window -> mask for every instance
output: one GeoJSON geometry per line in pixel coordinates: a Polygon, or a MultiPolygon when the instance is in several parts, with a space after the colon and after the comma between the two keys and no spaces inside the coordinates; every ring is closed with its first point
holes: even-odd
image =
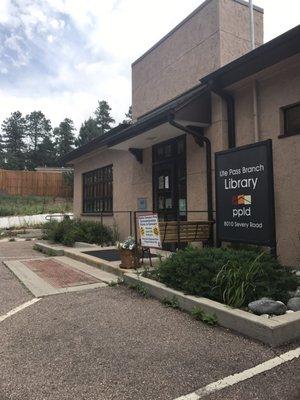
{"type": "Polygon", "coordinates": [[[92,171],[83,174],[83,213],[90,213],[111,212],[113,211],[113,169],[112,165],[110,165],[105,167],[92,171]]]}
{"type": "Polygon", "coordinates": [[[300,134],[300,103],[283,108],[283,133],[280,137],[290,136],[298,134],[300,134]]]}

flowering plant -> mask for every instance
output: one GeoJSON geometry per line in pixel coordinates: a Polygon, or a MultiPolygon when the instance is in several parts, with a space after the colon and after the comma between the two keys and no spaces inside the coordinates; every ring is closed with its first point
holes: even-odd
{"type": "Polygon", "coordinates": [[[119,242],[118,244],[118,248],[121,249],[127,250],[131,250],[135,249],[136,243],[135,244],[135,239],[133,237],[129,236],[127,239],[122,242],[119,242]]]}

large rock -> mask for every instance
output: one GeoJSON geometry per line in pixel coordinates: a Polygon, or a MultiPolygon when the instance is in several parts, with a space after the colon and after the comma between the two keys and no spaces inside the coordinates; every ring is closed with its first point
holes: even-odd
{"type": "Polygon", "coordinates": [[[254,313],[258,315],[266,314],[281,315],[285,314],[287,308],[284,303],[270,299],[266,298],[262,298],[260,299],[252,302],[248,304],[249,309],[254,313]]]}
{"type": "Polygon", "coordinates": [[[290,299],[289,300],[287,306],[288,310],[296,311],[300,311],[300,297],[294,297],[290,299]]]}

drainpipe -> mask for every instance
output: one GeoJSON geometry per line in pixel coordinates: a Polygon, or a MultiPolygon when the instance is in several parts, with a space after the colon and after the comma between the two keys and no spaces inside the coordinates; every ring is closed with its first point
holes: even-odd
{"type": "Polygon", "coordinates": [[[258,118],[258,99],[257,86],[257,82],[258,81],[254,80],[252,85],[253,105],[253,111],[254,129],[254,141],[257,142],[259,141],[259,137],[258,118]]]}
{"type": "MultiPolygon", "coordinates": [[[[208,220],[213,222],[213,213],[212,190],[212,176],[211,153],[211,145],[210,141],[204,134],[189,127],[186,127],[174,121],[174,115],[170,115],[168,122],[173,126],[180,130],[192,135],[199,145],[205,143],[206,151],[206,170],[207,192],[207,198],[208,220]]],[[[209,245],[213,245],[213,234],[211,229],[209,241],[209,245]]]]}
{"type": "Polygon", "coordinates": [[[236,147],[235,123],[235,110],[234,97],[226,91],[218,87],[215,82],[212,80],[208,82],[208,85],[210,89],[210,90],[219,96],[226,102],[227,108],[227,114],[228,136],[228,148],[232,148],[236,147]]]}

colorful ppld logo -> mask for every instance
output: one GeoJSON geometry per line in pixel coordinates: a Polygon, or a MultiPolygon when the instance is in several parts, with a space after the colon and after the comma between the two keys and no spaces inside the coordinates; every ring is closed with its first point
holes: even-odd
{"type": "Polygon", "coordinates": [[[236,206],[241,205],[251,205],[252,203],[252,196],[250,195],[236,195],[232,197],[232,204],[236,206]]]}

